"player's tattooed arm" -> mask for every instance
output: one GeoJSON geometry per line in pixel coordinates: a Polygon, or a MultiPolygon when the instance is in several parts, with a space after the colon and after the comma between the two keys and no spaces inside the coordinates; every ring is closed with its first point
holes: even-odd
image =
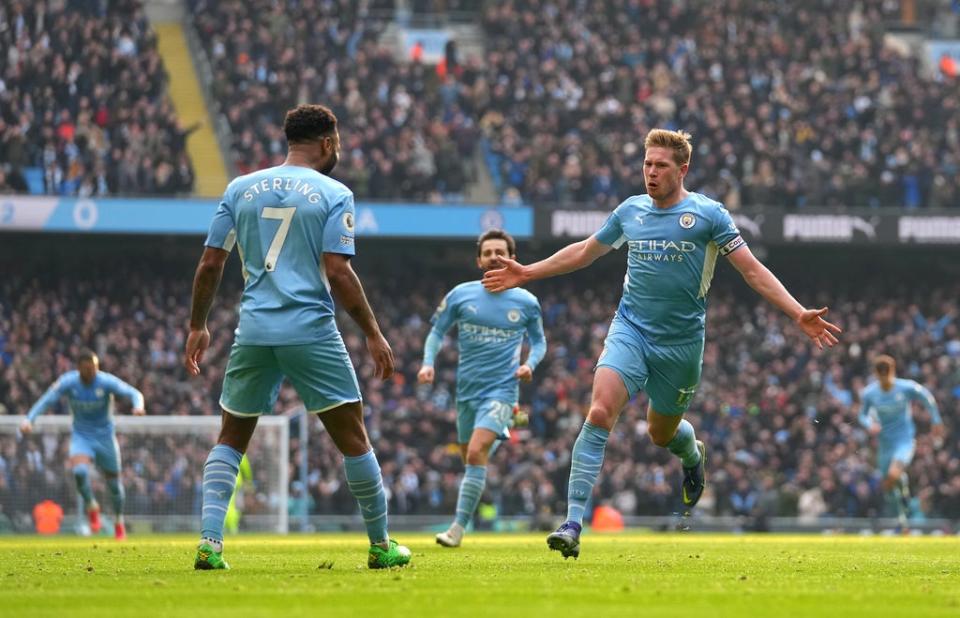
{"type": "Polygon", "coordinates": [[[325,271],[333,294],[337,302],[351,317],[366,335],[368,349],[375,364],[377,376],[385,379],[393,375],[394,365],[393,352],[380,330],[378,323],[366,297],[361,282],[351,267],[348,255],[333,253],[324,253],[323,258],[325,271]]]}
{"type": "Polygon", "coordinates": [[[226,260],[229,256],[229,252],[219,248],[206,247],[196,271],[193,286],[190,326],[191,330],[200,330],[206,327],[207,319],[222,277],[226,260]]]}
{"type": "Polygon", "coordinates": [[[190,331],[187,339],[184,360],[184,366],[193,377],[199,375],[199,365],[209,345],[210,337],[207,327],[207,319],[221,279],[226,261],[229,256],[229,251],[212,247],[206,247],[196,271],[194,280],[190,324],[190,331]]]}

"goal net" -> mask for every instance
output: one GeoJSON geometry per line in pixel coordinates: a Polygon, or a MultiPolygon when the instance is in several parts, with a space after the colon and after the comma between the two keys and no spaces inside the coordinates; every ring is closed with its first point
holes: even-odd
{"type": "MultiPolygon", "coordinates": [[[[122,464],[121,477],[126,493],[125,517],[128,530],[133,533],[199,531],[203,466],[210,449],[215,443],[220,427],[220,418],[211,416],[119,416],[114,419],[122,464]]],[[[44,528],[49,529],[54,522],[60,533],[89,533],[73,477],[67,465],[72,419],[68,416],[40,416],[31,435],[21,435],[18,428],[23,417],[0,417],[0,533],[30,533],[38,531],[38,517],[45,517],[44,528]],[[63,517],[57,522],[59,509],[63,517]]],[[[286,533],[288,529],[287,509],[289,450],[288,418],[282,417],[265,417],[260,419],[247,453],[253,478],[244,482],[236,497],[240,531],[264,531],[286,533]]],[[[113,531],[113,516],[109,491],[99,470],[91,465],[91,483],[105,522],[104,533],[113,531]]]]}

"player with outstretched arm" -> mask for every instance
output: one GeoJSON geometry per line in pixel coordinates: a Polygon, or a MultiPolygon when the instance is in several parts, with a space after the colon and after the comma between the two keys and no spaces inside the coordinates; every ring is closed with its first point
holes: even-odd
{"type": "Polygon", "coordinates": [[[90,479],[90,467],[93,463],[102,471],[109,489],[116,518],[114,534],[117,541],[126,539],[126,529],[123,515],[125,499],[125,492],[120,478],[121,458],[114,427],[114,397],[119,396],[131,401],[133,415],[145,415],[144,396],[139,390],[113,375],[99,370],[99,358],[92,350],[84,350],[77,356],[77,369],[63,374],[31,409],[19,428],[23,434],[30,434],[35,420],[62,397],[66,397],[73,419],[68,465],[72,470],[77,488],[86,511],[91,531],[95,534],[101,530],[100,507],[93,494],[90,479]]]}
{"type": "Polygon", "coordinates": [[[564,248],[545,260],[527,266],[506,259],[504,268],[486,272],[483,283],[488,290],[499,291],[583,268],[613,249],[627,246],[628,263],[621,301],[612,322],[596,369],[589,413],[574,446],[569,482],[567,520],[547,539],[551,549],[560,551],[564,557],[579,556],[583,512],[600,472],[607,440],[625,404],[640,390],[645,390],[650,400],[647,415],[649,436],[657,444],[680,458],[684,476],[681,489],[683,503],[688,510],[697,504],[705,485],[706,446],[696,438],[693,426],[683,418],[700,380],[705,332],[706,299],[718,256],[726,256],[753,289],[784,312],[819,347],[835,345],[840,328],[824,320],[827,308],[807,309],[796,300],[748,248],[727,210],[718,202],[683,188],[692,153],[689,134],[655,128],[646,136],[643,168],[647,194],[628,198],[612,212],[598,233],[564,248]]]}

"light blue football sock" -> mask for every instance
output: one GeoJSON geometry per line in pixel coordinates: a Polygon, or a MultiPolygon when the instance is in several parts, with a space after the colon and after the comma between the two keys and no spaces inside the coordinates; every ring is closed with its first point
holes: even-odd
{"type": "Polygon", "coordinates": [[[610,432],[586,421],[583,426],[573,448],[570,474],[568,488],[568,503],[567,520],[582,524],[585,508],[592,494],[592,490],[602,468],[605,446],[609,438],[610,432]]]}
{"type": "Polygon", "coordinates": [[[455,522],[463,527],[467,526],[477,508],[485,487],[487,472],[487,466],[469,465],[465,466],[465,472],[460,485],[455,518],[455,522]]]}
{"type": "Polygon", "coordinates": [[[669,451],[680,458],[683,467],[690,468],[696,466],[700,461],[700,454],[697,448],[695,434],[693,426],[685,419],[679,423],[676,433],[666,447],[669,451]]]}
{"type": "Polygon", "coordinates": [[[225,444],[218,444],[211,451],[205,463],[203,477],[203,500],[201,526],[201,537],[222,543],[224,522],[228,505],[233,493],[242,457],[242,453],[225,444]]]}
{"type": "Polygon", "coordinates": [[[94,501],[89,475],[89,469],[87,464],[83,463],[73,466],[73,474],[78,491],[83,501],[84,509],[89,509],[94,501]]]}
{"type": "Polygon", "coordinates": [[[108,476],[106,480],[111,495],[114,512],[118,518],[122,518],[125,500],[125,491],[119,476],[108,476]]]}
{"type": "Polygon", "coordinates": [[[372,449],[363,455],[355,457],[344,456],[344,468],[349,489],[358,502],[371,544],[383,543],[388,540],[387,521],[387,499],[384,491],[380,467],[372,449]]]}

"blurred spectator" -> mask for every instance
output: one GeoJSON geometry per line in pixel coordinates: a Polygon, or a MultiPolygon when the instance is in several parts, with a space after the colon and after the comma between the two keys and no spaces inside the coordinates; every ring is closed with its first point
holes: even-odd
{"type": "Polygon", "coordinates": [[[903,56],[884,42],[884,20],[898,16],[897,3],[880,0],[816,0],[802,3],[687,0],[683,2],[602,0],[586,3],[573,0],[493,0],[486,3],[483,21],[487,39],[486,63],[477,79],[489,84],[489,101],[479,108],[486,137],[485,152],[500,192],[518,188],[529,201],[547,203],[592,202],[609,208],[628,195],[642,193],[642,138],[651,127],[681,128],[693,133],[694,155],[686,186],[722,200],[732,209],[741,204],[795,208],[806,206],[957,206],[960,193],[960,82],[927,80],[916,59],[903,56]]]}
{"type": "Polygon", "coordinates": [[[0,0],[0,75],[0,168],[7,173],[7,184],[0,183],[0,192],[28,190],[21,171],[35,167],[42,173],[43,193],[59,195],[100,196],[115,194],[153,194],[170,195],[191,192],[194,178],[185,151],[186,136],[166,95],[168,79],[140,0],[82,2],[58,0],[0,0]]]}
{"type": "Polygon", "coordinates": [[[232,156],[241,174],[283,162],[285,145],[281,127],[285,111],[302,100],[320,101],[332,108],[339,118],[343,156],[333,175],[347,183],[359,198],[435,201],[462,199],[478,134],[471,110],[465,104],[466,88],[460,84],[441,93],[441,81],[435,72],[415,59],[411,64],[378,41],[391,16],[375,9],[384,4],[375,0],[337,0],[323,3],[264,0],[242,0],[231,3],[191,0],[192,15],[214,70],[214,92],[233,131],[232,156]]]}

